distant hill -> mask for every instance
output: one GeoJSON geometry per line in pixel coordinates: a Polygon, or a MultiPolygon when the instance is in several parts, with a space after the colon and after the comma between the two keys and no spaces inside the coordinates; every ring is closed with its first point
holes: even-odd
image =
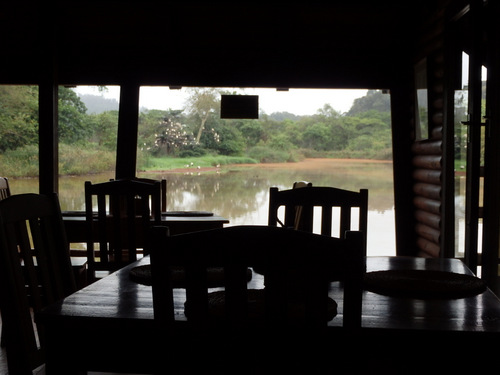
{"type": "Polygon", "coordinates": [[[108,111],[115,110],[119,110],[119,104],[117,100],[112,98],[105,98],[102,96],[88,94],[78,95],[87,108],[87,114],[97,114],[108,111]]]}
{"type": "Polygon", "coordinates": [[[355,116],[361,113],[366,112],[371,110],[375,110],[381,112],[390,112],[391,108],[390,103],[390,95],[385,94],[382,90],[368,90],[366,95],[362,97],[355,99],[351,108],[347,113],[348,116],[355,116]]]}
{"type": "Polygon", "coordinates": [[[269,118],[276,121],[281,121],[288,120],[297,121],[299,120],[301,116],[290,113],[285,111],[286,112],[273,112],[273,113],[269,115],[269,118]]]}

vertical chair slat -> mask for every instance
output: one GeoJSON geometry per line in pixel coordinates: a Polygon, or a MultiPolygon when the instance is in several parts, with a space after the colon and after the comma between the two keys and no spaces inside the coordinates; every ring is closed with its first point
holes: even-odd
{"type": "Polygon", "coordinates": [[[95,262],[95,251],[88,251],[89,264],[92,260],[92,267],[89,266],[89,280],[95,280],[96,276],[95,272],[100,270],[112,272],[137,259],[138,255],[138,249],[144,249],[144,254],[147,254],[148,230],[153,225],[159,225],[161,221],[161,186],[160,181],[133,179],[122,179],[108,181],[103,183],[93,184],[87,181],[85,185],[87,219],[91,216],[99,229],[95,231],[89,230],[88,247],[92,248],[94,242],[99,242],[100,250],[100,259],[95,262]],[[94,217],[94,209],[91,204],[92,198],[97,195],[98,207],[97,217],[94,217]],[[106,204],[109,204],[109,215],[106,209],[106,204]],[[150,213],[154,213],[153,218],[150,213]]]}

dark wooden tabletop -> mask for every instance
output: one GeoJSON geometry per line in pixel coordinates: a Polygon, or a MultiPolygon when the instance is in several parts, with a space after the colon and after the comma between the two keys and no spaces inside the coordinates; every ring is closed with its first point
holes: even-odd
{"type": "MultiPolygon", "coordinates": [[[[429,299],[396,298],[365,291],[363,298],[363,308],[362,327],[369,328],[405,329],[403,330],[424,329],[486,331],[500,332],[500,301],[489,289],[480,295],[456,299],[429,299]]],[[[47,308],[42,315],[44,320],[56,320],[62,317],[102,319],[153,320],[153,314],[151,287],[134,282],[129,277],[130,268],[149,263],[149,258],[145,257],[133,264],[79,291],[56,304],[47,308]]],[[[403,257],[382,257],[367,257],[367,272],[378,270],[405,269],[439,270],[460,273],[471,274],[463,262],[457,259],[438,259],[403,257]]],[[[341,325],[342,297],[335,282],[331,284],[331,295],[339,304],[339,315],[329,323],[333,326],[341,325]]],[[[178,289],[176,305],[178,319],[184,319],[183,309],[184,297],[183,289],[178,289]]],[[[254,273],[249,288],[263,288],[263,279],[261,275],[254,273]]]]}
{"type": "MultiPolygon", "coordinates": [[[[168,212],[162,213],[162,225],[167,225],[170,230],[170,234],[178,234],[187,232],[220,228],[229,223],[229,219],[213,214],[209,215],[204,212],[193,211],[193,215],[186,211],[183,215],[181,212],[168,212]]],[[[85,242],[87,237],[86,219],[84,211],[63,211],[62,214],[68,240],[70,243],[85,242]]]]}
{"type": "MultiPolygon", "coordinates": [[[[500,332],[500,299],[488,289],[481,294],[470,297],[454,299],[419,299],[390,297],[365,291],[363,299],[363,311],[362,326],[367,328],[418,330],[459,331],[467,331],[476,332],[481,331],[500,332]]],[[[367,272],[371,271],[397,269],[412,269],[444,271],[472,275],[472,273],[460,259],[447,259],[404,257],[367,257],[367,272]]]]}
{"type": "MultiPolygon", "coordinates": [[[[116,341],[134,340],[138,342],[145,341],[154,329],[151,287],[134,282],[129,278],[130,268],[149,263],[149,258],[145,257],[137,262],[73,294],[62,301],[48,307],[37,316],[37,321],[45,325],[48,339],[52,346],[50,353],[60,353],[67,347],[77,347],[82,337],[81,331],[98,331],[100,336],[121,338],[116,341]]],[[[422,299],[390,297],[366,291],[363,295],[362,326],[363,331],[378,332],[400,332],[406,335],[413,332],[475,334],[493,335],[497,337],[500,333],[500,300],[488,289],[483,293],[470,297],[454,299],[422,299]]],[[[379,270],[404,269],[438,270],[464,274],[471,274],[463,262],[457,259],[433,259],[406,257],[367,257],[367,272],[379,270]]],[[[342,296],[338,284],[332,282],[330,294],[339,303],[339,314],[330,323],[332,328],[341,325],[342,313],[342,296]]],[[[179,288],[176,298],[176,319],[184,320],[183,308],[184,296],[183,290],[179,288]]],[[[248,287],[257,288],[263,287],[263,277],[255,273],[248,287]]]]}

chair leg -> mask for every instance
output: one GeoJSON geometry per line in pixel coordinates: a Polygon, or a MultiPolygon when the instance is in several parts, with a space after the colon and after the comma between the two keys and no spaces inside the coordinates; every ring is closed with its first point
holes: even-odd
{"type": "Polygon", "coordinates": [[[4,348],[6,347],[6,343],[5,341],[6,339],[4,334],[4,330],[2,328],[1,332],[0,343],[0,347],[4,348]]]}

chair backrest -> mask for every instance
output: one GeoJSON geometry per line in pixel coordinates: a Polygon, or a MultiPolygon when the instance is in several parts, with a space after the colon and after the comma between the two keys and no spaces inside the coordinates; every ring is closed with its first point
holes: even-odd
{"type": "Polygon", "coordinates": [[[225,283],[225,312],[224,323],[232,328],[245,328],[253,323],[247,298],[249,292],[246,273],[247,267],[258,266],[265,271],[264,302],[262,306],[265,327],[274,329],[285,328],[292,322],[308,327],[326,328],[328,320],[326,316],[329,280],[344,280],[343,326],[351,329],[360,327],[361,315],[361,282],[364,271],[363,238],[360,232],[349,232],[345,240],[277,227],[263,226],[235,226],[217,229],[168,236],[168,227],[155,227],[152,231],[151,265],[154,312],[155,320],[167,328],[175,324],[175,303],[170,270],[176,267],[184,267],[186,276],[186,294],[189,305],[188,322],[197,327],[209,326],[213,319],[210,315],[208,298],[207,267],[224,267],[225,283]],[[304,314],[291,320],[289,305],[292,301],[300,303],[303,308],[304,314]]]}
{"type": "Polygon", "coordinates": [[[138,249],[143,249],[144,254],[148,253],[147,240],[146,236],[149,231],[151,225],[161,225],[161,210],[160,206],[161,194],[161,185],[159,181],[152,183],[133,180],[116,180],[95,184],[85,181],[85,198],[87,233],[87,255],[90,280],[94,279],[96,270],[114,271],[133,261],[137,260],[138,249]],[[99,245],[98,253],[95,244],[99,245]]]}
{"type": "Polygon", "coordinates": [[[310,187],[312,186],[312,183],[307,181],[295,181],[293,184],[292,188],[295,189],[297,188],[310,187]]]}
{"type": "Polygon", "coordinates": [[[6,345],[9,374],[32,374],[32,370],[44,362],[43,349],[44,340],[42,332],[34,328],[31,311],[35,313],[45,306],[74,292],[76,288],[70,259],[69,248],[66,238],[57,195],[19,194],[3,199],[0,203],[0,309],[2,317],[2,340],[6,345]],[[37,339],[41,345],[41,349],[38,348],[37,339]]]}
{"type": "Polygon", "coordinates": [[[162,212],[166,212],[167,208],[167,183],[166,179],[157,180],[148,178],[139,178],[137,177],[133,179],[135,180],[147,183],[155,183],[159,181],[161,185],[161,210],[162,212]]]}
{"type": "Polygon", "coordinates": [[[145,178],[134,178],[137,180],[143,182],[150,183],[154,183],[158,181],[160,182],[161,186],[161,211],[166,213],[167,209],[167,183],[166,179],[157,180],[153,179],[145,178]]]}
{"type": "MultiPolygon", "coordinates": [[[[304,217],[302,216],[307,216],[307,212],[303,212],[302,206],[296,206],[295,209],[295,218],[293,228],[297,230],[302,230],[302,228],[307,219],[307,217],[302,218],[304,217]]],[[[308,187],[312,187],[312,183],[307,181],[295,181],[293,184],[292,189],[303,188],[308,187]]],[[[285,225],[281,223],[279,223],[283,226],[285,225]]]]}
{"type": "Polygon", "coordinates": [[[279,223],[278,214],[279,207],[284,207],[284,216],[283,225],[288,228],[292,228],[310,232],[314,231],[314,208],[317,207],[321,210],[321,226],[320,233],[328,236],[332,236],[333,222],[337,226],[339,237],[343,237],[346,232],[352,230],[352,224],[353,208],[358,208],[358,215],[359,217],[357,230],[364,234],[366,247],[368,207],[368,189],[362,189],[358,192],[331,187],[310,186],[305,188],[284,190],[280,190],[276,187],[270,187],[268,225],[275,226],[279,223]],[[301,211],[300,218],[300,224],[296,223],[296,216],[298,207],[301,211]]]}
{"type": "Polygon", "coordinates": [[[0,177],[0,200],[2,200],[10,196],[11,194],[9,185],[8,178],[2,177],[0,177]]]}

